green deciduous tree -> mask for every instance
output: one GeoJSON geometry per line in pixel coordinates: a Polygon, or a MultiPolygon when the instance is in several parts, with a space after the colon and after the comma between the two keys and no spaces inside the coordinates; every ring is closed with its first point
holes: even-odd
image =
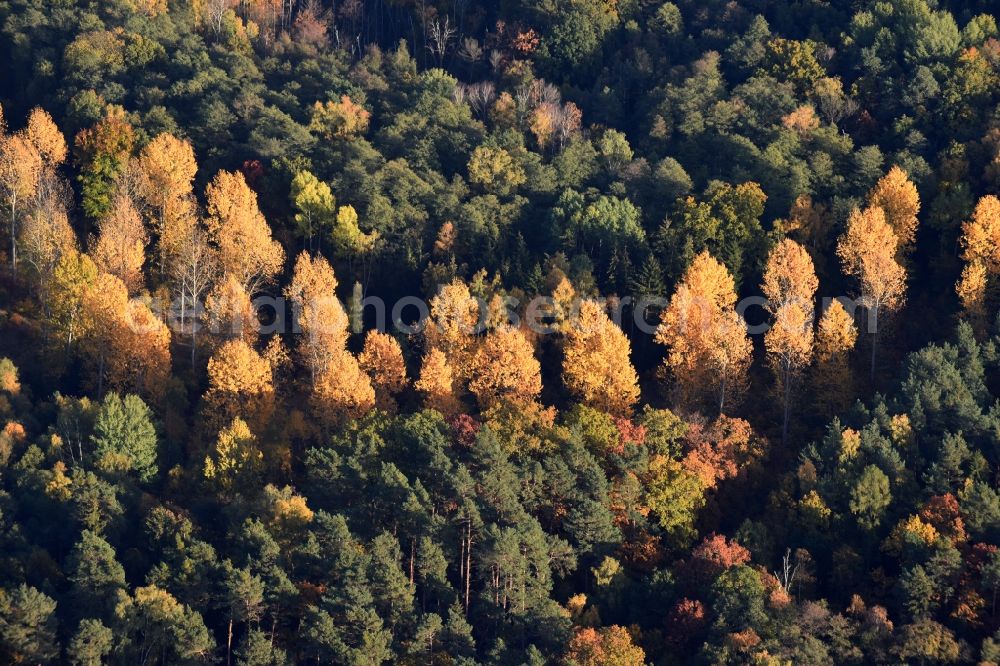
{"type": "Polygon", "coordinates": [[[139,397],[131,394],[124,397],[111,393],[103,400],[96,416],[92,441],[95,448],[94,455],[99,468],[109,471],[119,471],[135,473],[142,481],[151,481],[158,473],[158,439],[152,411],[139,397]]]}

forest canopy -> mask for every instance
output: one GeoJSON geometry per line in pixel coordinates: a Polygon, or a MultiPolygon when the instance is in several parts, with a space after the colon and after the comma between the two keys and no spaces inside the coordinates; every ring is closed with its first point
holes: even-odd
{"type": "Polygon", "coordinates": [[[629,666],[648,664],[1000,664],[1000,37],[993,3],[978,1],[549,0],[470,3],[344,0],[0,0],[0,662],[16,664],[399,664],[629,666]]]}

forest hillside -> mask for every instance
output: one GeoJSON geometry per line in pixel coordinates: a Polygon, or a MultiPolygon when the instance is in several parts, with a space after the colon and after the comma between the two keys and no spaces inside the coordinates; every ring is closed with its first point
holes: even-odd
{"type": "Polygon", "coordinates": [[[503,0],[0,0],[0,664],[610,666],[705,664],[1000,664],[1000,40],[995,3],[978,0],[503,0]]]}

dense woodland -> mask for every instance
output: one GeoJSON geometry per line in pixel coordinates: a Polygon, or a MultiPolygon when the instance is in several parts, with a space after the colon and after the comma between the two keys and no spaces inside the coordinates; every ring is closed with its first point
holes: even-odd
{"type": "Polygon", "coordinates": [[[987,1],[674,0],[454,0],[0,0],[0,662],[18,664],[458,664],[520,665],[1000,663],[1000,30],[987,1]],[[374,298],[391,305],[406,296],[427,299],[430,318],[380,328],[374,298]],[[532,301],[545,330],[524,323],[532,301]]]}

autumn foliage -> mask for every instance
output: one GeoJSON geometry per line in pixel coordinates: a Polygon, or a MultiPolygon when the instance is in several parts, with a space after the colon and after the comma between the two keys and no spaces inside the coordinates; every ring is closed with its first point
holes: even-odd
{"type": "Polygon", "coordinates": [[[250,189],[241,173],[220,171],[206,189],[207,211],[207,229],[210,240],[217,249],[223,273],[232,275],[238,279],[248,294],[254,295],[261,287],[273,280],[281,268],[284,260],[284,252],[280,244],[271,237],[271,230],[258,207],[256,194],[250,189]]]}
{"type": "Polygon", "coordinates": [[[679,399],[686,404],[695,405],[710,396],[719,412],[744,389],[752,348],[743,319],[735,312],[736,296],[734,281],[727,269],[705,251],[696,257],[685,273],[662,316],[655,340],[669,348],[664,363],[669,376],[674,380],[679,399]]]}
{"type": "Polygon", "coordinates": [[[567,323],[563,352],[563,380],[570,392],[585,404],[614,414],[625,415],[630,413],[639,396],[639,388],[636,374],[630,359],[631,345],[621,329],[610,319],[602,306],[594,300],[582,300],[579,305],[578,315],[567,323]]]}

